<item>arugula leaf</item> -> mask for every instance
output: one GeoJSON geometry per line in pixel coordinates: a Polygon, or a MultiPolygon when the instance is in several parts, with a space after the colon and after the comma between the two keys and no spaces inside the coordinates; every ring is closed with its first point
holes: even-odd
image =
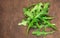
{"type": "Polygon", "coordinates": [[[38,36],[44,35],[45,37],[47,34],[51,34],[55,32],[54,31],[48,32],[41,31],[41,32],[38,30],[34,31],[33,30],[32,34],[38,36]]]}
{"type": "Polygon", "coordinates": [[[17,25],[22,25],[26,26],[26,25],[28,21],[23,20],[22,22],[17,25]]]}
{"type": "Polygon", "coordinates": [[[29,18],[33,18],[33,14],[31,13],[29,9],[27,11],[26,8],[23,9],[25,15],[29,17],[29,18]]]}

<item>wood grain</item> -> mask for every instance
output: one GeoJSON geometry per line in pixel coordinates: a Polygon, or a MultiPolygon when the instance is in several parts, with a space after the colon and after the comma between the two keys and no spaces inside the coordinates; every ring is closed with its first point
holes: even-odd
{"type": "MultiPolygon", "coordinates": [[[[52,20],[52,23],[55,23],[58,29],[59,30],[54,33],[55,34],[47,35],[46,38],[60,38],[60,0],[0,0],[0,38],[26,38],[26,31],[25,31],[27,27],[21,27],[17,25],[20,21],[21,23],[21,21],[24,17],[24,15],[22,9],[25,7],[29,6],[29,5],[41,2],[50,2],[51,4],[49,11],[49,15],[56,17],[54,18],[56,19],[52,20]]],[[[31,34],[31,30],[28,37],[29,38],[37,38],[37,37],[31,34]]],[[[38,37],[41,38],[43,37],[38,37]]]]}

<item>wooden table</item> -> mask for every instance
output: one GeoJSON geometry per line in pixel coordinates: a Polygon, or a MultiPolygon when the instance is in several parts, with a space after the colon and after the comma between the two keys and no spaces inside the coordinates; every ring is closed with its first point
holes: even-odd
{"type": "MultiPolygon", "coordinates": [[[[46,38],[60,38],[60,0],[0,0],[0,38],[26,38],[26,31],[27,27],[21,27],[17,25],[20,21],[21,23],[21,21],[24,17],[24,15],[22,9],[25,7],[29,6],[29,5],[41,2],[50,2],[50,6],[51,4],[49,11],[49,15],[56,17],[54,18],[56,19],[52,20],[52,23],[55,23],[57,28],[58,28],[58,32],[57,30],[54,34],[48,35],[47,34],[46,38]]],[[[31,34],[31,30],[28,37],[29,38],[37,38],[37,37],[31,34]]],[[[43,37],[38,37],[41,38],[43,37]]]]}

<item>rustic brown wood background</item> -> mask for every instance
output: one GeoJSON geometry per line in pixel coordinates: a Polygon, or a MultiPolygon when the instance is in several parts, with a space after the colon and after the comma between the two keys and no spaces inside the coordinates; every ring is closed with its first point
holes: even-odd
{"type": "MultiPolygon", "coordinates": [[[[17,25],[20,21],[21,23],[21,21],[24,17],[22,9],[24,8],[22,7],[26,7],[32,4],[34,4],[40,2],[50,2],[51,4],[49,12],[49,14],[55,17],[55,19],[51,21],[54,23],[55,23],[58,29],[59,30],[54,33],[55,34],[47,35],[46,38],[60,38],[60,0],[0,0],[0,38],[26,38],[26,30],[25,32],[26,28],[27,27],[21,27],[17,25]]],[[[29,34],[28,38],[38,38],[30,33],[29,34]]],[[[38,37],[41,38],[43,37],[38,37]]]]}

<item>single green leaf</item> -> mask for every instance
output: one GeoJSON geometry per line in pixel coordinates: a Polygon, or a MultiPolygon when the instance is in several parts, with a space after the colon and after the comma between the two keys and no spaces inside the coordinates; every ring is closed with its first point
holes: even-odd
{"type": "Polygon", "coordinates": [[[53,19],[53,17],[41,17],[44,19],[49,20],[53,19]]]}
{"type": "Polygon", "coordinates": [[[23,20],[20,24],[19,22],[18,25],[22,25],[26,26],[26,25],[28,21],[23,20]]]}
{"type": "Polygon", "coordinates": [[[31,18],[33,18],[33,12],[32,14],[28,8],[27,12],[26,9],[22,9],[24,10],[24,14],[31,18]]]}

